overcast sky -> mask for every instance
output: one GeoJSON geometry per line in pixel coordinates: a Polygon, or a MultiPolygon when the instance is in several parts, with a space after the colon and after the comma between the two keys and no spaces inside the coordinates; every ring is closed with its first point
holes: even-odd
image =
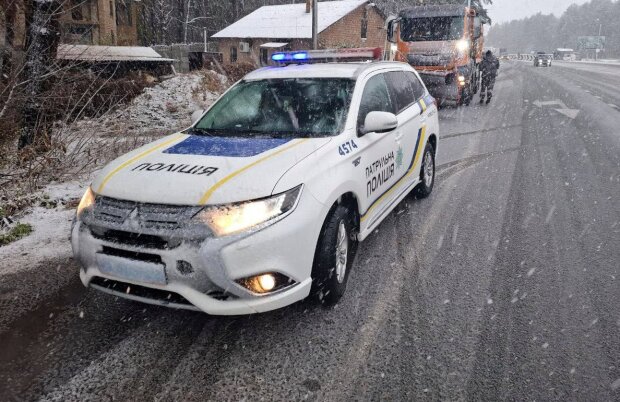
{"type": "Polygon", "coordinates": [[[552,13],[559,17],[570,5],[575,3],[580,4],[588,2],[589,0],[503,0],[493,0],[493,5],[489,7],[489,12],[494,23],[506,22],[515,19],[519,19],[542,12],[544,14],[548,14],[552,13]]]}

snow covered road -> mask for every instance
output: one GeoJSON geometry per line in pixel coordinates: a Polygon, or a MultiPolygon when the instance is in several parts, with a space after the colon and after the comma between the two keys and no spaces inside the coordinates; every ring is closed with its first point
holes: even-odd
{"type": "Polygon", "coordinates": [[[15,263],[24,249],[14,244],[15,256],[3,252],[0,270],[0,400],[183,400],[194,401],[217,400],[612,400],[620,398],[620,124],[620,95],[620,67],[614,75],[601,66],[586,70],[557,66],[543,70],[521,62],[503,63],[492,104],[455,109],[440,110],[442,133],[436,190],[427,200],[406,199],[360,248],[343,302],[329,311],[304,302],[266,315],[224,318],[139,304],[81,288],[76,265],[66,254],[68,243],[58,247],[64,254],[47,256],[34,264],[15,263]]]}

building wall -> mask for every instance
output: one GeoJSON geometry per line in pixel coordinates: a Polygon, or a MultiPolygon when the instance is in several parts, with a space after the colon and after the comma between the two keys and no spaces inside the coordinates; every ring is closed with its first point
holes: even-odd
{"type": "MultiPolygon", "coordinates": [[[[121,23],[117,23],[117,44],[120,46],[134,46],[138,45],[138,33],[137,29],[138,15],[138,8],[137,3],[131,2],[128,10],[126,11],[130,14],[126,17],[128,18],[121,19],[121,23]]],[[[120,10],[117,6],[117,12],[120,12],[120,10]]],[[[119,22],[119,19],[116,20],[119,22]]]]}
{"type": "Polygon", "coordinates": [[[61,26],[62,38],[62,43],[77,43],[99,45],[137,45],[137,21],[138,15],[137,6],[134,2],[130,3],[131,18],[124,21],[130,21],[132,25],[126,24],[117,25],[116,0],[79,0],[73,1],[69,0],[64,3],[64,12],[59,18],[61,26]],[[81,18],[76,18],[76,7],[80,7],[81,18]]]}
{"type": "MultiPolygon", "coordinates": [[[[365,5],[355,10],[319,34],[319,48],[367,47],[385,47],[386,33],[384,28],[385,20],[374,6],[366,10],[365,5]],[[366,14],[367,24],[367,35],[366,39],[361,38],[362,28],[362,19],[366,14]]],[[[231,63],[231,48],[237,48],[237,63],[252,63],[260,66],[260,46],[265,43],[272,42],[285,42],[289,45],[282,49],[269,49],[269,58],[274,51],[289,50],[303,50],[312,48],[312,39],[295,39],[253,38],[249,39],[241,38],[223,38],[217,40],[219,52],[223,55],[223,63],[231,63]],[[250,53],[244,53],[240,51],[240,42],[248,42],[250,46],[250,53]]]]}
{"type": "Polygon", "coordinates": [[[270,57],[273,52],[285,50],[310,49],[312,46],[312,40],[296,39],[292,40],[288,39],[258,38],[244,39],[246,38],[227,38],[218,40],[218,51],[223,55],[223,63],[232,63],[231,56],[231,48],[237,48],[237,63],[249,63],[257,65],[261,65],[260,59],[261,45],[271,42],[279,42],[288,43],[288,45],[280,49],[268,49],[268,56],[270,57]],[[250,44],[250,52],[246,53],[240,51],[240,42],[246,42],[250,44]]]}
{"type": "Polygon", "coordinates": [[[323,48],[362,47],[384,47],[386,39],[385,20],[375,7],[371,7],[367,9],[364,4],[319,34],[319,44],[323,48]],[[362,28],[362,19],[366,14],[367,24],[367,30],[366,39],[361,38],[362,28]]]}

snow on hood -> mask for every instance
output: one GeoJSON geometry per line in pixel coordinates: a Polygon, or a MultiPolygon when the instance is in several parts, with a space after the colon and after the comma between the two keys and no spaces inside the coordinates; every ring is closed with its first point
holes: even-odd
{"type": "Polygon", "coordinates": [[[105,167],[93,183],[92,187],[95,193],[108,197],[139,202],[178,205],[212,205],[251,200],[271,195],[278,180],[292,167],[330,141],[330,138],[297,139],[214,137],[174,134],[140,148],[117,159],[105,167]]]}

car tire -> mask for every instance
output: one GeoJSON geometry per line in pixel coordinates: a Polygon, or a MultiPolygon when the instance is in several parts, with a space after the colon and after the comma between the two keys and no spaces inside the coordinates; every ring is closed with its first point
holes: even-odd
{"type": "Polygon", "coordinates": [[[415,196],[418,198],[426,198],[430,196],[433,190],[435,182],[435,155],[433,146],[429,143],[427,143],[424,153],[420,174],[420,179],[421,181],[415,189],[415,196]]]}
{"type": "Polygon", "coordinates": [[[353,212],[343,205],[338,205],[331,211],[323,225],[316,249],[312,271],[312,281],[311,295],[314,300],[325,306],[330,306],[335,304],[341,299],[345,292],[348,279],[357,248],[356,229],[353,212]]]}

